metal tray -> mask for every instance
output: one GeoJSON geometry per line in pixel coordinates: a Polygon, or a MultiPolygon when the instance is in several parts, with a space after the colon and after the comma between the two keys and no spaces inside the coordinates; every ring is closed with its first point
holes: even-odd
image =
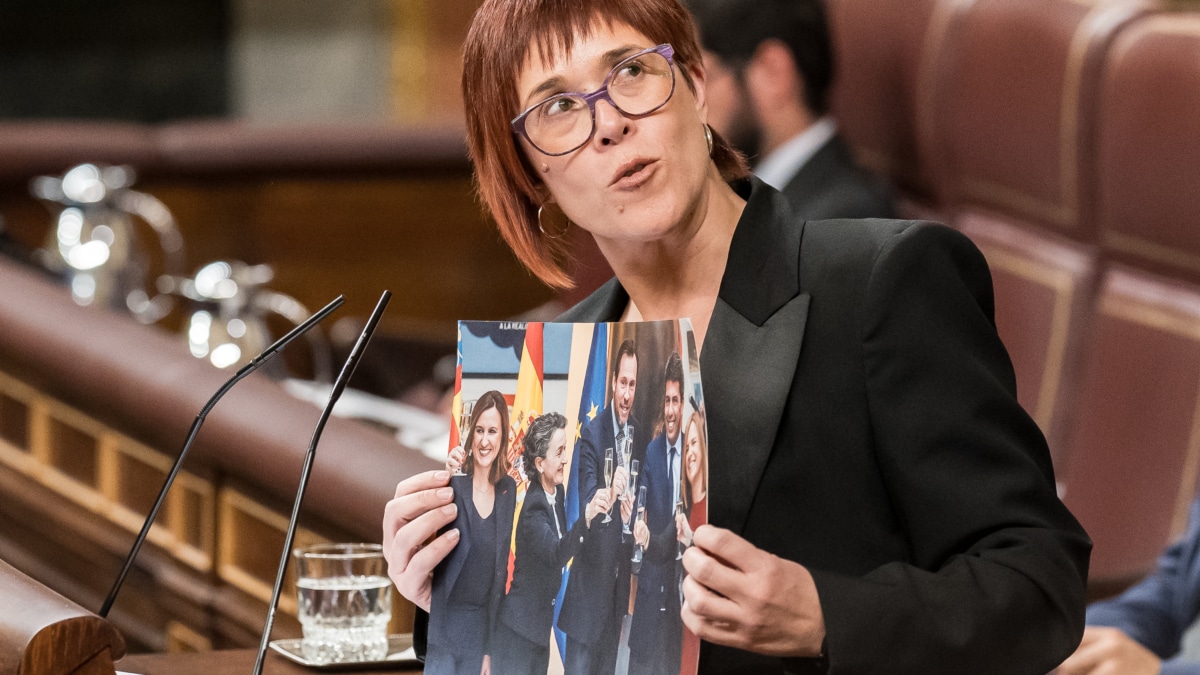
{"type": "Polygon", "coordinates": [[[362,670],[401,666],[421,666],[421,662],[416,658],[412,645],[412,634],[395,634],[388,636],[389,647],[387,656],[383,660],[336,663],[318,663],[307,660],[302,653],[302,639],[282,639],[269,642],[271,648],[293,662],[316,669],[329,671],[348,670],[362,670]]]}

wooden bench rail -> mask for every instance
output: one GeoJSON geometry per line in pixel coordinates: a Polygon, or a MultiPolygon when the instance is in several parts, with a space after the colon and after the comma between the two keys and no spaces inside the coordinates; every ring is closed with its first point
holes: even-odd
{"type": "Polygon", "coordinates": [[[0,646],[0,675],[112,675],[115,671],[114,662],[124,656],[126,647],[123,638],[108,622],[52,591],[0,560],[0,646]]]}

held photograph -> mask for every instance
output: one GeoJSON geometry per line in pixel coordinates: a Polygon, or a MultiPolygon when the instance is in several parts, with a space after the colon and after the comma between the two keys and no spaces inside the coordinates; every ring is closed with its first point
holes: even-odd
{"type": "Polygon", "coordinates": [[[433,573],[425,672],[433,675],[495,673],[695,674],[700,641],[685,628],[680,617],[683,554],[696,528],[707,520],[707,433],[696,340],[688,319],[622,323],[460,322],[458,358],[447,468],[451,472],[460,541],[433,573]]]}

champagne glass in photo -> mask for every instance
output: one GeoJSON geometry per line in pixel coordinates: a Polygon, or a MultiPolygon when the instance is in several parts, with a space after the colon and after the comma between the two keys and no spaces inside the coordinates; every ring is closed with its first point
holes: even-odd
{"type": "Polygon", "coordinates": [[[466,475],[463,469],[465,462],[465,454],[469,451],[465,444],[467,439],[470,425],[470,421],[475,401],[463,401],[462,408],[458,421],[460,442],[463,444],[464,460],[455,470],[453,475],[458,476],[466,475]]]}
{"type": "MultiPolygon", "coordinates": [[[[639,461],[635,459],[630,462],[630,468],[629,472],[630,478],[627,485],[626,495],[631,496],[637,489],[637,482],[639,471],[639,461]]],[[[635,515],[631,514],[631,518],[629,522],[624,523],[623,530],[623,534],[632,534],[632,521],[635,515]]]]}
{"type": "MultiPolygon", "coordinates": [[[[675,504],[675,511],[676,521],[678,522],[679,516],[685,515],[684,504],[681,497],[675,504]]],[[[684,549],[686,548],[683,542],[677,540],[677,551],[676,560],[682,559],[684,549]]]]}
{"type": "MultiPolygon", "coordinates": [[[[633,513],[632,518],[645,523],[645,518],[646,488],[643,484],[638,490],[638,493],[635,512],[633,513]]],[[[638,573],[644,553],[644,547],[640,543],[635,546],[633,555],[631,561],[634,564],[632,570],[634,574],[638,573]]]]}
{"type": "MultiPolygon", "coordinates": [[[[627,479],[629,478],[629,473],[631,468],[630,464],[632,456],[632,452],[634,428],[632,424],[627,424],[624,428],[618,447],[619,455],[618,459],[621,465],[625,469],[627,479]]],[[[625,488],[619,498],[632,503],[633,496],[628,479],[625,488]]]]}
{"type": "MultiPolygon", "coordinates": [[[[614,470],[614,452],[613,448],[607,448],[605,451],[604,476],[606,489],[611,489],[614,470]]],[[[601,522],[606,523],[611,522],[611,512],[606,512],[605,517],[601,522]]]]}
{"type": "MultiPolygon", "coordinates": [[[[632,424],[627,424],[625,430],[621,446],[621,452],[622,454],[621,461],[627,472],[631,471],[631,464],[633,445],[634,428],[632,424]]],[[[627,485],[627,494],[631,499],[634,493],[627,485]]]]}

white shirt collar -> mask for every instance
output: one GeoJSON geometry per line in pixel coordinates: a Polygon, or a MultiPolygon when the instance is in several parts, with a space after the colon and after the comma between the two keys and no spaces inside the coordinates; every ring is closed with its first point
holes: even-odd
{"type": "Polygon", "coordinates": [[[778,190],[782,189],[796,174],[809,159],[837,133],[837,124],[833,118],[825,116],[766,156],[754,169],[755,175],[764,182],[778,190]]]}
{"type": "Polygon", "coordinates": [[[546,492],[544,486],[540,487],[546,495],[556,530],[556,534],[560,539],[562,536],[562,532],[556,507],[556,498],[554,493],[546,492]]]}
{"type": "Polygon", "coordinates": [[[611,403],[613,429],[614,433],[614,440],[618,437],[622,430],[628,426],[628,418],[625,425],[620,425],[615,399],[611,403]]]}

